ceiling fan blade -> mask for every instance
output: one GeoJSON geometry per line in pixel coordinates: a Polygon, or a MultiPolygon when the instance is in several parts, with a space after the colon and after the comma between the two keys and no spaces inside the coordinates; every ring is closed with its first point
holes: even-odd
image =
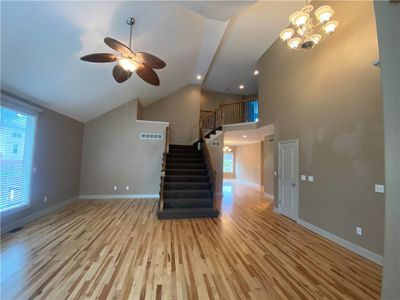
{"type": "Polygon", "coordinates": [[[113,68],[113,76],[115,80],[119,83],[121,83],[129,79],[133,72],[127,71],[122,67],[118,64],[113,68]]]}
{"type": "Polygon", "coordinates": [[[115,55],[108,53],[94,53],[96,54],[91,54],[81,57],[80,59],[84,61],[96,63],[103,63],[112,62],[117,60],[117,58],[115,55]]]}
{"type": "Polygon", "coordinates": [[[130,56],[134,55],[132,51],[125,45],[114,39],[107,37],[104,40],[104,41],[108,46],[124,55],[129,56],[130,56]]]}
{"type": "Polygon", "coordinates": [[[166,65],[166,63],[164,61],[157,57],[151,54],[144,52],[139,52],[137,53],[136,54],[137,59],[138,58],[144,63],[148,66],[154,69],[161,69],[165,67],[166,65]]]}
{"type": "Polygon", "coordinates": [[[157,86],[161,85],[160,84],[159,78],[155,71],[151,68],[144,64],[140,64],[136,71],[137,75],[150,84],[157,86]]]}

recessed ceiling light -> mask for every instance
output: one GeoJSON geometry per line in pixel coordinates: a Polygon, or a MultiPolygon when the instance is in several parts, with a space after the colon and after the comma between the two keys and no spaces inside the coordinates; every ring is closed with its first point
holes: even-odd
{"type": "Polygon", "coordinates": [[[256,75],[260,74],[259,73],[259,71],[258,70],[254,70],[253,74],[256,75]]]}
{"type": "Polygon", "coordinates": [[[243,138],[247,138],[247,135],[243,135],[243,138]]]}
{"type": "Polygon", "coordinates": [[[244,85],[239,85],[239,89],[244,89],[244,85]]]}
{"type": "Polygon", "coordinates": [[[197,75],[196,79],[197,77],[197,80],[201,80],[202,78],[202,76],[201,75],[197,75]]]}

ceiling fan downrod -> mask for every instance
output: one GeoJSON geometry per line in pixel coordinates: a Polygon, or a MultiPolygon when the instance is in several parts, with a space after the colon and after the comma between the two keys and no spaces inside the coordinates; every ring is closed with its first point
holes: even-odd
{"type": "Polygon", "coordinates": [[[129,43],[129,47],[131,50],[132,34],[133,26],[135,23],[135,19],[133,17],[130,17],[127,19],[127,23],[130,27],[130,32],[129,43]]]}

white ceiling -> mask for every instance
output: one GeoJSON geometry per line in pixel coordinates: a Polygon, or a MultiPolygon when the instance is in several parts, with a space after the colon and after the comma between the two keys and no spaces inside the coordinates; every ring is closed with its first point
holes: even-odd
{"type": "Polygon", "coordinates": [[[203,2],[102,1],[98,2],[73,1],[69,2],[21,2],[1,1],[1,82],[2,88],[83,122],[90,120],[132,99],[139,98],[143,104],[147,105],[169,94],[187,84],[195,82],[195,76],[208,74],[204,83],[208,90],[224,91],[228,86],[233,93],[240,82],[246,85],[245,94],[256,94],[256,79],[250,75],[258,59],[276,38],[282,28],[286,26],[288,14],[300,5],[295,2],[258,2],[253,5],[253,1],[203,2]],[[133,50],[153,53],[167,62],[167,68],[158,71],[161,83],[159,87],[152,86],[134,76],[122,84],[116,83],[112,77],[112,64],[92,64],[78,60],[82,55],[98,52],[114,52],[103,43],[104,37],[108,36],[128,44],[129,28],[125,22],[130,15],[136,18],[133,37],[133,50]]]}
{"type": "Polygon", "coordinates": [[[223,38],[222,42],[207,76],[205,82],[205,89],[215,91],[237,93],[247,95],[253,95],[258,93],[258,77],[253,75],[253,71],[257,68],[257,63],[259,59],[278,37],[280,32],[288,25],[288,17],[291,13],[305,5],[303,1],[260,1],[243,9],[241,13],[232,18],[223,38]],[[242,91],[238,88],[242,83],[245,87],[242,91]]]}
{"type": "Polygon", "coordinates": [[[224,131],[224,145],[231,146],[243,145],[247,144],[251,144],[263,141],[265,137],[270,136],[274,134],[274,125],[268,125],[266,126],[255,129],[248,129],[240,130],[238,126],[235,127],[235,130],[229,131],[224,131]]]}

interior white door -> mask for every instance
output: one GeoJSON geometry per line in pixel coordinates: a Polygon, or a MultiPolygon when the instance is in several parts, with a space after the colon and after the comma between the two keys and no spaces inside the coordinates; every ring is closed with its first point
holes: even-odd
{"type": "Polygon", "coordinates": [[[284,215],[296,221],[298,217],[298,145],[298,140],[291,140],[289,141],[283,141],[279,142],[278,146],[279,154],[278,184],[279,190],[279,212],[284,215]]]}

